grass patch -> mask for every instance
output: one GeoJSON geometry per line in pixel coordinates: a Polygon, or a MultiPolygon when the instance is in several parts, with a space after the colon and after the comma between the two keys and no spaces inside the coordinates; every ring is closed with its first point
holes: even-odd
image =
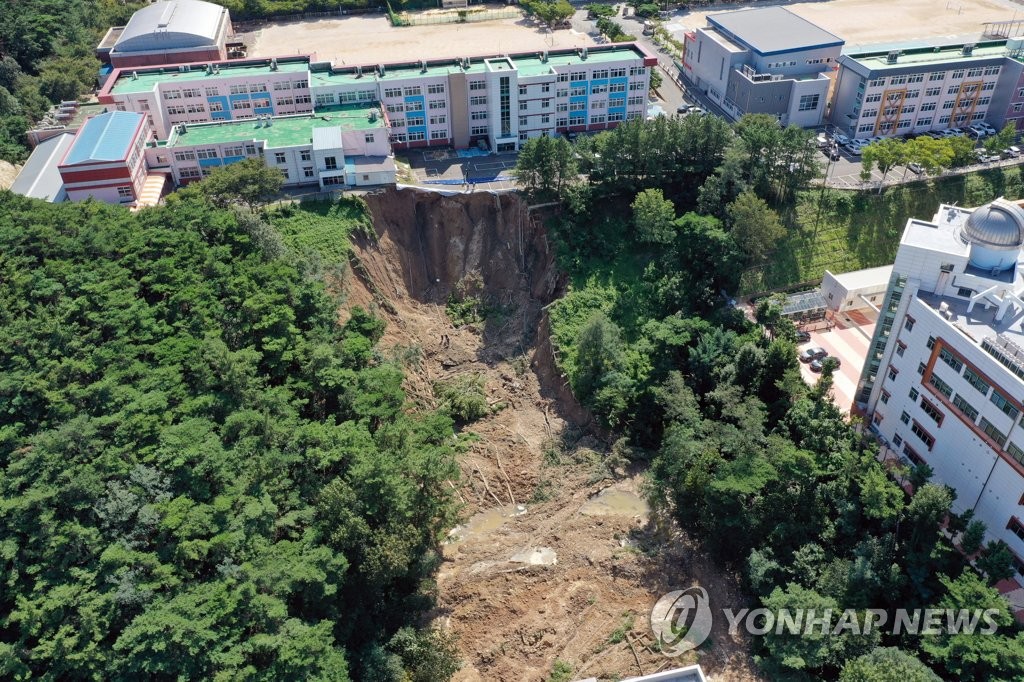
{"type": "Polygon", "coordinates": [[[740,293],[744,294],[788,287],[800,283],[820,280],[826,270],[836,273],[891,264],[906,222],[911,217],[929,220],[941,203],[955,203],[961,206],[976,206],[1002,196],[1012,200],[1024,196],[1024,180],[1019,166],[981,171],[970,174],[888,188],[878,195],[877,191],[810,190],[800,194],[795,206],[781,215],[790,233],[764,266],[748,270],[742,277],[740,293]]]}
{"type": "Polygon", "coordinates": [[[288,247],[304,255],[314,255],[326,264],[336,265],[347,262],[350,246],[349,237],[353,234],[374,235],[369,213],[364,201],[357,197],[342,197],[335,201],[304,201],[298,204],[286,204],[269,212],[269,219],[288,247]]]}
{"type": "Polygon", "coordinates": [[[562,660],[556,660],[553,665],[552,671],[549,677],[547,678],[547,682],[569,682],[572,680],[573,670],[572,666],[568,663],[562,660]]]}
{"type": "Polygon", "coordinates": [[[617,644],[625,640],[628,633],[633,629],[635,620],[634,615],[627,612],[628,613],[624,614],[625,618],[621,625],[608,636],[608,644],[617,644]]]}

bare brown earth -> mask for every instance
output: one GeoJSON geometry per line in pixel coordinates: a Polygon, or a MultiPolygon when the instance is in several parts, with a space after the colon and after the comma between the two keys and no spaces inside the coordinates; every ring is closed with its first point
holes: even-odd
{"type": "MultiPolygon", "coordinates": [[[[618,679],[694,662],[693,652],[672,661],[656,651],[647,619],[652,604],[666,591],[699,583],[719,607],[744,605],[734,576],[723,575],[671,524],[650,522],[641,496],[642,474],[634,470],[610,472],[603,462],[608,448],[554,367],[542,308],[562,292],[566,283],[556,268],[543,228],[517,196],[480,193],[448,197],[410,189],[368,196],[378,240],[358,243],[346,303],[372,307],[389,322],[382,346],[386,352],[407,359],[409,393],[423,403],[433,404],[431,382],[469,371],[485,375],[488,399],[498,411],[467,428],[480,438],[460,457],[462,479],[451,483],[464,503],[464,524],[452,531],[437,580],[439,595],[435,623],[456,632],[465,663],[454,679],[464,681],[545,680],[557,658],[571,664],[576,678],[618,679]],[[445,314],[445,302],[457,281],[476,271],[483,279],[485,300],[499,311],[484,323],[455,329],[445,314]],[[553,552],[556,564],[534,565],[509,560],[550,560],[553,552]],[[594,499],[608,487],[616,492],[594,499]]],[[[730,638],[720,617],[710,643],[702,648],[698,659],[714,680],[756,680],[745,642],[730,638]]]]}

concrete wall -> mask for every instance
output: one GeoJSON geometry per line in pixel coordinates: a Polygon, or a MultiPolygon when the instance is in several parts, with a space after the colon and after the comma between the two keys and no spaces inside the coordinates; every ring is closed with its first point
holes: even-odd
{"type": "Polygon", "coordinates": [[[832,84],[831,79],[823,75],[821,77],[810,80],[789,81],[792,85],[789,101],[789,108],[783,120],[784,125],[792,124],[802,127],[816,127],[822,124],[824,120],[829,96],[829,90],[832,84]],[[817,106],[812,110],[800,111],[801,99],[806,96],[813,96],[817,94],[817,106]]]}

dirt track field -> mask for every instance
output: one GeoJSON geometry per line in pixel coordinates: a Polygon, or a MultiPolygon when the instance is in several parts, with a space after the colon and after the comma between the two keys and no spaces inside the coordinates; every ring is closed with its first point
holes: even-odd
{"type": "MultiPolygon", "coordinates": [[[[909,41],[927,38],[977,36],[982,32],[984,22],[1024,18],[1024,7],[1009,0],[829,0],[817,2],[782,3],[791,11],[844,39],[847,46],[868,45],[909,41]]],[[[705,16],[723,11],[723,9],[685,13],[674,20],[690,29],[706,25],[705,16]]],[[[758,7],[778,3],[758,3],[758,7]]]]}
{"type": "Polygon", "coordinates": [[[250,56],[263,57],[315,53],[319,59],[338,64],[365,64],[536,51],[587,46],[596,44],[588,35],[571,30],[549,31],[525,20],[510,19],[476,23],[402,27],[392,27],[384,15],[374,15],[270,25],[259,30],[249,40],[250,56]]]}

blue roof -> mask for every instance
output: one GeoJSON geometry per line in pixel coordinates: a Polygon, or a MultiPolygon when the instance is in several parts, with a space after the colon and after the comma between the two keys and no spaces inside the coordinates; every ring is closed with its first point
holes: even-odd
{"type": "Polygon", "coordinates": [[[88,120],[80,130],[62,165],[69,165],[90,162],[115,161],[126,157],[130,145],[143,118],[143,113],[114,111],[98,115],[88,120]]]}

